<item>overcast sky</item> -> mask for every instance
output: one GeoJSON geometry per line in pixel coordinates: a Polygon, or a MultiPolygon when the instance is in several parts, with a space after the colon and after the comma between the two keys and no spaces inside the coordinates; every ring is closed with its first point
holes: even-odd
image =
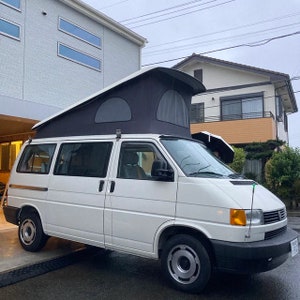
{"type": "MultiPolygon", "coordinates": [[[[148,43],[142,52],[142,65],[156,64],[170,67],[193,53],[202,54],[212,57],[288,74],[291,78],[299,111],[300,109],[300,0],[165,0],[81,0],[147,39],[148,43]]],[[[289,115],[289,141],[291,147],[300,147],[300,112],[289,115]]]]}

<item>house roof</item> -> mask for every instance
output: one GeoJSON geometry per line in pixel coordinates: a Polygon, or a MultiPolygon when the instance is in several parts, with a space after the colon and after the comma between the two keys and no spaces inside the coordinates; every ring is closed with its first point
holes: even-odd
{"type": "Polygon", "coordinates": [[[205,91],[205,88],[202,83],[190,75],[174,69],[159,67],[151,67],[138,71],[127,77],[80,101],[52,116],[36,124],[32,129],[37,131],[36,138],[103,134],[114,134],[117,129],[121,129],[122,133],[151,133],[176,135],[190,137],[189,116],[189,110],[192,96],[205,91]]]}
{"type": "Polygon", "coordinates": [[[298,111],[297,103],[295,97],[292,85],[291,84],[291,80],[289,75],[284,73],[268,70],[247,65],[222,60],[193,53],[193,54],[180,62],[173,66],[174,69],[180,69],[196,62],[213,64],[237,70],[245,71],[259,75],[266,76],[270,78],[270,82],[274,85],[277,90],[278,94],[282,96],[283,103],[285,107],[287,112],[293,113],[298,111]]]}
{"type": "Polygon", "coordinates": [[[102,13],[89,5],[79,0],[58,0],[61,2],[74,9],[84,15],[85,15],[99,23],[115,32],[121,35],[142,47],[144,47],[147,42],[147,39],[143,37],[132,31],[126,27],[102,13]]]}

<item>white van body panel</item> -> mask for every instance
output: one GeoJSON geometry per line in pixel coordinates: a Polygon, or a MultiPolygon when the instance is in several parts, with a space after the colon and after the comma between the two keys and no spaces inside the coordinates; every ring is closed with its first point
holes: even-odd
{"type": "Polygon", "coordinates": [[[261,185],[256,185],[254,189],[253,202],[253,206],[252,201],[253,185],[235,185],[231,183],[235,180],[215,180],[214,185],[218,188],[225,194],[233,200],[241,208],[247,209],[251,209],[251,205],[255,209],[260,209],[264,211],[268,211],[280,209],[284,208],[284,204],[273,194],[268,190],[261,185]]]}
{"type": "Polygon", "coordinates": [[[49,184],[49,190],[48,194],[46,226],[48,234],[62,237],[85,243],[90,243],[99,246],[104,246],[103,223],[103,216],[105,196],[105,191],[98,192],[100,178],[60,176],[51,176],[49,184]]]}
{"type": "MultiPolygon", "coordinates": [[[[109,181],[114,183],[115,187],[112,193],[108,190],[105,206],[105,242],[107,247],[116,248],[126,251],[131,251],[144,255],[143,253],[153,254],[153,242],[157,229],[164,223],[174,220],[175,216],[176,199],[177,185],[176,180],[173,182],[167,182],[148,180],[136,180],[120,178],[117,177],[118,160],[115,159],[112,168],[109,181]]],[[[147,139],[143,138],[142,142],[151,144],[160,151],[160,147],[155,139],[147,139]]],[[[116,157],[119,156],[120,149],[122,142],[128,141],[126,138],[116,144],[116,157]]],[[[138,143],[142,140],[130,138],[129,142],[138,143]]]]}
{"type": "MultiPolygon", "coordinates": [[[[91,136],[87,137],[38,139],[24,145],[23,150],[26,145],[57,144],[48,174],[41,174],[18,172],[17,168],[21,155],[16,161],[9,181],[7,216],[14,224],[18,224],[23,207],[34,208],[39,216],[44,233],[78,242],[146,257],[159,259],[164,246],[170,237],[186,235],[195,236],[216,255],[217,267],[221,270],[240,271],[240,266],[244,264],[243,270],[253,272],[269,270],[284,262],[290,253],[290,242],[296,240],[296,233],[287,228],[286,210],[284,204],[275,196],[263,187],[251,181],[210,172],[188,174],[184,167],[189,165],[201,171],[201,165],[186,161],[192,157],[181,151],[184,163],[180,166],[163,142],[164,137],[156,135],[125,135],[120,138],[113,136],[91,136]],[[112,146],[105,177],[73,176],[56,173],[61,146],[70,143],[100,143],[111,142],[112,146]],[[144,149],[148,146],[154,149],[152,154],[166,161],[172,176],[166,180],[153,177],[151,168],[147,168],[147,178],[128,178],[120,176],[122,152],[131,151],[139,147],[140,159],[149,152],[144,149]],[[251,208],[266,213],[275,214],[275,221],[259,224],[238,226],[231,224],[231,210],[250,210],[251,208]],[[252,259],[253,254],[257,259],[252,259]]],[[[171,143],[179,139],[170,137],[171,143]]],[[[187,143],[195,143],[189,139],[187,143]]]]}

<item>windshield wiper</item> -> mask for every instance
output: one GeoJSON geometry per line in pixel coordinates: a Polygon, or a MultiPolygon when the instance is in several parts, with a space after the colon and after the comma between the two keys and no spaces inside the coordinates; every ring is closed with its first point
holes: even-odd
{"type": "Polygon", "coordinates": [[[224,177],[224,175],[222,174],[210,171],[195,171],[197,172],[193,172],[189,174],[189,176],[202,175],[212,175],[214,177],[224,177]]]}
{"type": "Polygon", "coordinates": [[[228,177],[234,179],[239,179],[237,178],[244,179],[245,178],[244,175],[237,173],[231,173],[233,174],[229,174],[228,177]]]}

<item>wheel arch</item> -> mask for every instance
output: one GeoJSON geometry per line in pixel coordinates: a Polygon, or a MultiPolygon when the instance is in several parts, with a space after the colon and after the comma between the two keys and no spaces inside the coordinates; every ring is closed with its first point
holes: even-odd
{"type": "Polygon", "coordinates": [[[37,214],[41,221],[42,226],[44,229],[43,223],[43,219],[37,207],[34,207],[36,206],[26,204],[21,207],[18,214],[18,222],[19,224],[22,217],[22,216],[28,214],[33,213],[37,214]]]}
{"type": "Polygon", "coordinates": [[[182,234],[188,235],[193,237],[199,240],[206,249],[211,261],[214,266],[215,262],[215,257],[212,244],[208,236],[202,231],[197,228],[196,228],[182,224],[172,224],[174,225],[170,225],[162,230],[157,240],[156,247],[157,257],[160,258],[162,250],[166,242],[171,238],[177,235],[182,234]]]}

